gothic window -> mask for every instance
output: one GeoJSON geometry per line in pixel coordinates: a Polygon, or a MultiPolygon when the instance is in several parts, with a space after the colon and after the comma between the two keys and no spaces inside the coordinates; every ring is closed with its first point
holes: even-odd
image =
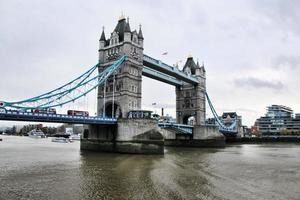
{"type": "Polygon", "coordinates": [[[132,88],[131,88],[134,93],[134,86],[132,84],[132,88]]]}
{"type": "Polygon", "coordinates": [[[190,92],[188,90],[186,93],[186,97],[190,97],[190,92]]]}
{"type": "Polygon", "coordinates": [[[186,108],[189,108],[190,106],[190,101],[191,100],[187,99],[186,98],[185,103],[186,108]]]}
{"type": "Polygon", "coordinates": [[[117,44],[117,38],[115,38],[115,44],[117,44]]]}

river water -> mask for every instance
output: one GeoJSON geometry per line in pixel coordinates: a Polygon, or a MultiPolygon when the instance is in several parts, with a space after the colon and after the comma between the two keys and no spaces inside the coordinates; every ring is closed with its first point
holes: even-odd
{"type": "Polygon", "coordinates": [[[26,137],[2,136],[3,140],[0,144],[0,200],[10,199],[15,200],[21,199],[40,200],[51,199],[55,200],[82,199],[202,199],[231,199],[242,200],[247,199],[300,200],[300,145],[292,144],[233,145],[222,149],[166,148],[165,155],[135,155],[83,152],[79,151],[80,142],[64,144],[51,142],[51,139],[34,139],[26,137]]]}

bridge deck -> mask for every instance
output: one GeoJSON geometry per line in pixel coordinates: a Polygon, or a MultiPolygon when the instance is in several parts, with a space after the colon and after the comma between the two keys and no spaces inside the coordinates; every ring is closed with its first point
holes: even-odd
{"type": "Polygon", "coordinates": [[[5,112],[7,113],[0,113],[0,120],[19,121],[43,122],[60,123],[82,124],[117,124],[117,119],[111,118],[90,117],[76,116],[65,115],[59,114],[36,113],[25,112],[9,111],[5,112]]]}

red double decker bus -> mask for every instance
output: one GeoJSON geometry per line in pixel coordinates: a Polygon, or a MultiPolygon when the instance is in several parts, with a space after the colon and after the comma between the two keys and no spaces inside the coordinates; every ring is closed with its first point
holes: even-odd
{"type": "Polygon", "coordinates": [[[67,113],[67,115],[76,116],[83,116],[88,117],[89,116],[89,112],[87,111],[82,111],[72,110],[68,110],[67,113]]]}

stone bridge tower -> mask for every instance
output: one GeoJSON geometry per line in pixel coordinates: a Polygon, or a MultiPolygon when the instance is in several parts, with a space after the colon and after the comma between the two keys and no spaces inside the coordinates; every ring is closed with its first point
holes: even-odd
{"type": "Polygon", "coordinates": [[[184,83],[183,86],[176,88],[176,113],[177,123],[184,124],[190,123],[194,125],[200,126],[205,124],[205,98],[206,84],[205,69],[203,65],[200,67],[198,62],[195,63],[192,56],[189,56],[184,66],[183,70],[186,74],[191,75],[195,75],[199,81],[199,85],[193,85],[188,83],[184,83]]]}
{"type": "Polygon", "coordinates": [[[119,58],[124,55],[126,55],[127,59],[122,65],[118,72],[115,74],[115,78],[111,77],[108,79],[105,85],[98,88],[98,93],[97,114],[101,116],[124,118],[126,118],[129,111],[141,109],[142,74],[143,64],[143,43],[144,39],[140,25],[138,33],[137,30],[131,31],[129,21],[122,16],[119,20],[115,28],[107,40],[103,29],[99,42],[100,42],[99,53],[99,61],[100,65],[99,69],[99,73],[109,66],[110,66],[119,58]]]}

